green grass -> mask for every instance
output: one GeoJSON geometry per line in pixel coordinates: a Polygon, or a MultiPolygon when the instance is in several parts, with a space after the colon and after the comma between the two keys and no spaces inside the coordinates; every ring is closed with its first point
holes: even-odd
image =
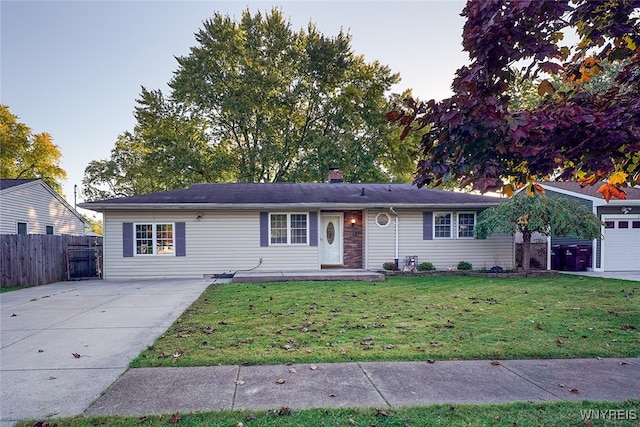
{"type": "Polygon", "coordinates": [[[2,293],[14,291],[28,288],[33,287],[34,286],[12,286],[8,287],[0,287],[0,293],[2,293]]]}
{"type": "Polygon", "coordinates": [[[640,283],[636,282],[566,275],[545,278],[513,279],[456,276],[392,277],[384,282],[316,282],[212,285],[154,344],[130,363],[131,367],[180,366],[201,366],[223,364],[260,364],[363,361],[498,359],[601,357],[637,357],[640,353],[640,283]]]}
{"type": "MultiPolygon", "coordinates": [[[[375,408],[291,410],[287,416],[281,408],[268,411],[221,411],[192,414],[179,414],[178,424],[171,423],[172,415],[140,417],[107,416],[97,417],[74,417],[49,421],[51,426],[65,427],[128,426],[159,426],[178,425],[182,427],[200,426],[249,427],[316,426],[349,426],[378,427],[397,426],[401,427],[420,426],[578,426],[592,425],[597,426],[637,426],[640,418],[640,400],[630,400],[625,402],[598,402],[518,403],[495,405],[440,405],[392,409],[384,409],[382,413],[375,408]],[[585,422],[583,418],[588,410],[599,411],[614,410],[616,419],[590,420],[592,424],[585,422]]],[[[18,427],[29,427],[35,424],[32,420],[18,423],[18,427]]]]}

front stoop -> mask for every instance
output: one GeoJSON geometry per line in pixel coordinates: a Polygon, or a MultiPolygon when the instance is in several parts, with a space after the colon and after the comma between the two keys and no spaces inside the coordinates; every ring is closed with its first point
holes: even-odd
{"type": "Polygon", "coordinates": [[[305,271],[261,271],[237,272],[232,279],[232,283],[267,282],[298,281],[380,281],[385,281],[385,275],[378,272],[363,270],[338,270],[333,269],[329,270],[305,271]]]}

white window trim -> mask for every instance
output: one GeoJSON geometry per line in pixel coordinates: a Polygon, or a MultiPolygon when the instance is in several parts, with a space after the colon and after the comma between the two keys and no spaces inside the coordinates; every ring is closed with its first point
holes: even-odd
{"type": "Polygon", "coordinates": [[[472,211],[462,211],[456,213],[456,222],[457,220],[456,229],[457,230],[456,237],[458,239],[474,239],[473,235],[471,236],[460,236],[460,215],[462,214],[469,215],[469,214],[473,215],[473,226],[475,230],[475,228],[477,219],[477,215],[476,212],[472,211]]]}
{"type": "Polygon", "coordinates": [[[391,222],[391,217],[388,213],[384,212],[380,212],[382,213],[378,213],[375,218],[375,222],[377,226],[383,228],[388,227],[391,222]],[[381,224],[379,223],[379,219],[381,216],[385,216],[387,219],[387,223],[385,224],[381,224]]]}
{"type": "Polygon", "coordinates": [[[137,257],[173,256],[175,256],[176,249],[175,222],[139,222],[133,224],[133,255],[137,257]],[[152,245],[153,253],[147,254],[137,254],[137,242],[136,227],[139,225],[152,225],[153,229],[152,240],[152,245]],[[172,232],[173,248],[171,253],[157,253],[157,232],[156,225],[172,225],[172,232]]]}
{"type": "Polygon", "coordinates": [[[432,231],[434,240],[448,240],[453,239],[454,217],[454,212],[447,212],[441,211],[443,212],[433,212],[432,217],[432,231]],[[443,215],[450,215],[449,235],[448,237],[436,236],[436,217],[443,215]]]}
{"type": "Polygon", "coordinates": [[[268,221],[268,236],[269,246],[309,246],[310,235],[309,212],[269,212],[268,221]],[[271,240],[271,219],[272,215],[286,215],[287,224],[286,228],[287,232],[286,236],[287,238],[287,243],[273,243],[271,240]],[[304,215],[306,218],[306,243],[291,243],[291,215],[304,215]]]}

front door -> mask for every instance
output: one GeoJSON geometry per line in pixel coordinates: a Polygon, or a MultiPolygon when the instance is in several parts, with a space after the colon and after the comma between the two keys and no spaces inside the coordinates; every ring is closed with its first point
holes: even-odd
{"type": "Polygon", "coordinates": [[[321,214],[320,246],[321,265],[340,265],[343,263],[343,259],[342,215],[340,214],[321,214]]]}

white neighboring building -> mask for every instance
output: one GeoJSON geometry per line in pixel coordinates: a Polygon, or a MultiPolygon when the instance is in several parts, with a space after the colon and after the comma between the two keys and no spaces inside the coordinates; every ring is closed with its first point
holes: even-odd
{"type": "Polygon", "coordinates": [[[0,179],[0,234],[43,234],[84,236],[90,225],[82,216],[48,185],[40,179],[0,179]]]}

